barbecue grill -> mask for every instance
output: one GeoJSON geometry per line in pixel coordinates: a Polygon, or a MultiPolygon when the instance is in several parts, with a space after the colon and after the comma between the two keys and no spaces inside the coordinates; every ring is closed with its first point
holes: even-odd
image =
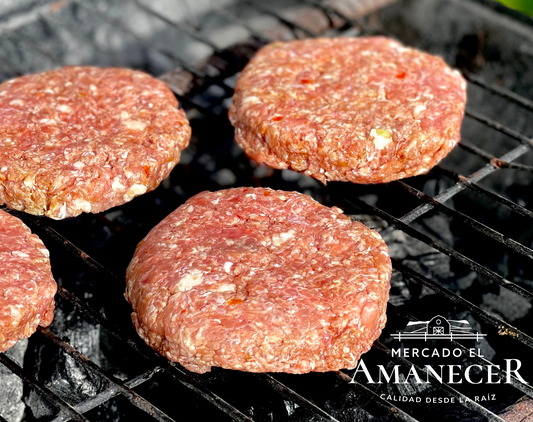
{"type": "Polygon", "coordinates": [[[390,246],[394,269],[386,329],[364,358],[367,366],[377,365],[421,368],[432,359],[402,357],[392,352],[399,344],[391,335],[402,331],[409,321],[428,320],[437,315],[467,322],[484,336],[475,345],[446,339],[448,348],[476,348],[482,352],[453,363],[481,366],[480,377],[490,364],[501,365],[506,358],[521,360],[520,376],[533,381],[532,352],[533,242],[532,150],[533,76],[533,21],[490,0],[362,1],[316,0],[193,2],[183,1],[107,0],[24,1],[0,2],[0,80],[70,64],[131,67],[147,71],[167,83],[184,107],[193,128],[193,138],[179,165],[157,190],[104,213],[55,221],[9,210],[39,235],[51,252],[52,269],[59,285],[54,323],[0,355],[0,421],[204,420],[269,421],[390,421],[444,420],[501,421],[500,413],[523,396],[533,397],[533,388],[514,375],[507,380],[503,370],[494,370],[503,383],[474,385],[431,382],[420,386],[410,379],[398,384],[370,384],[364,374],[345,371],[308,375],[256,374],[218,369],[203,375],[191,373],[148,348],[138,337],[129,318],[131,310],[123,297],[125,269],[137,244],[153,226],[191,196],[201,191],[240,186],[261,186],[305,192],[324,204],[340,206],[347,214],[380,231],[390,246]],[[461,143],[429,174],[384,185],[364,186],[333,182],[325,186],[310,178],[287,170],[279,171],[251,163],[233,141],[233,132],[226,115],[236,76],[259,47],[272,40],[325,36],[356,36],[385,33],[415,47],[443,56],[449,64],[459,67],[469,82],[468,102],[461,143]],[[423,396],[422,403],[400,402],[398,396],[423,396]],[[429,397],[451,398],[455,403],[446,405],[424,400],[429,397]]]}

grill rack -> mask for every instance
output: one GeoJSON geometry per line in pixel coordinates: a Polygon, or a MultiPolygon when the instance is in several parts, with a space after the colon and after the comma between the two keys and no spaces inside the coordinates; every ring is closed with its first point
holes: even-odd
{"type": "MultiPolygon", "coordinates": [[[[440,166],[435,169],[455,182],[451,187],[432,198],[404,182],[393,182],[394,186],[418,199],[421,204],[399,218],[365,202],[354,195],[349,194],[346,203],[380,217],[392,226],[417,239],[497,283],[529,300],[533,298],[532,292],[413,228],[409,224],[434,209],[461,220],[486,236],[528,259],[533,259],[533,250],[484,225],[472,218],[446,206],[445,202],[464,190],[471,190],[505,206],[525,217],[532,219],[533,213],[524,207],[481,187],[477,183],[490,174],[504,168],[514,168],[531,172],[531,167],[513,164],[515,160],[528,152],[533,145],[532,139],[494,120],[468,109],[465,117],[473,119],[519,142],[518,146],[499,158],[462,140],[458,147],[489,161],[487,165],[466,178],[440,166]]],[[[252,419],[204,385],[202,377],[188,372],[145,347],[136,338],[132,339],[97,310],[95,310],[61,286],[58,291],[61,298],[78,308],[83,315],[129,346],[134,352],[157,364],[139,375],[125,381],[106,375],[102,369],[48,329],[39,329],[40,335],[48,342],[55,344],[74,359],[107,379],[109,387],[87,401],[71,406],[7,356],[0,353],[0,362],[59,409],[54,420],[87,421],[83,414],[117,395],[122,395],[132,404],[156,420],[165,421],[174,420],[132,389],[151,380],[155,374],[166,372],[237,421],[248,421],[252,419]]],[[[186,93],[179,84],[172,84],[172,74],[163,77],[182,103],[211,118],[221,118],[213,109],[222,105],[224,99],[231,97],[233,90],[225,81],[228,75],[211,76],[177,56],[148,43],[146,47],[167,56],[194,77],[193,90],[186,93]],[[213,86],[221,88],[224,93],[210,108],[196,103],[189,94],[195,90],[204,91],[213,86]]],[[[411,269],[397,260],[393,260],[393,268],[472,312],[477,318],[499,330],[504,330],[513,339],[533,350],[533,338],[487,312],[433,280],[411,269]]],[[[26,222],[33,229],[46,234],[46,243],[52,242],[102,277],[119,286],[120,279],[46,224],[45,220],[8,210],[26,222]]],[[[323,420],[337,421],[332,415],[270,374],[253,374],[257,379],[288,399],[308,409],[323,420]]],[[[379,414],[386,413],[398,420],[417,421],[412,417],[356,380],[352,387],[368,401],[364,407],[379,414]]],[[[134,0],[139,8],[170,25],[175,25],[210,47],[231,66],[242,67],[246,61],[231,51],[221,50],[190,26],[176,23],[134,0]]],[[[372,34],[363,20],[352,20],[339,11],[316,0],[302,0],[324,13],[329,18],[333,15],[345,22],[341,29],[330,28],[333,33],[339,33],[349,27],[361,34],[372,34]]],[[[487,83],[474,74],[464,74],[468,81],[518,104],[529,111],[533,111],[533,102],[501,87],[487,83]]],[[[245,0],[246,4],[271,16],[294,33],[295,37],[319,35],[281,16],[275,11],[254,0],[245,0]]],[[[446,395],[464,398],[464,406],[489,420],[502,421],[495,414],[448,385],[438,385],[446,395]]],[[[71,0],[81,7],[98,15],[143,45],[147,43],[133,31],[86,2],[71,0]]],[[[16,38],[30,49],[46,57],[54,64],[61,65],[60,60],[31,40],[16,34],[16,38]]],[[[271,41],[234,15],[228,17],[243,26],[261,44],[271,41]]],[[[406,365],[412,365],[408,360],[391,356],[390,351],[382,345],[376,344],[373,349],[406,365]]],[[[512,386],[533,398],[533,389],[512,377],[512,386]]],[[[417,320],[390,303],[388,312],[395,313],[408,320],[417,320]]],[[[0,67],[15,75],[20,74],[12,63],[0,62],[0,67]]],[[[352,380],[349,375],[340,371],[335,375],[344,382],[352,380]]],[[[490,363],[482,358],[473,357],[474,362],[486,364],[490,363]]],[[[457,343],[451,342],[456,347],[464,347],[457,343]]]]}

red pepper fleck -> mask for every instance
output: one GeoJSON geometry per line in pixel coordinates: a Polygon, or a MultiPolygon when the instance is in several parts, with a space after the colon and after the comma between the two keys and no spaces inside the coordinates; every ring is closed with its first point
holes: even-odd
{"type": "Polygon", "coordinates": [[[284,119],[284,117],[282,116],[275,116],[274,118],[273,116],[271,120],[274,121],[280,121],[284,119]]]}
{"type": "Polygon", "coordinates": [[[303,84],[308,84],[314,82],[310,79],[301,79],[300,83],[301,82],[303,84]]]}
{"type": "Polygon", "coordinates": [[[400,79],[404,79],[406,76],[406,72],[402,72],[398,74],[397,73],[396,78],[400,79]]]}
{"type": "Polygon", "coordinates": [[[243,301],[242,299],[238,299],[234,298],[227,301],[228,306],[229,305],[234,305],[242,303],[243,301]]]}
{"type": "Polygon", "coordinates": [[[185,308],[184,310],[183,308],[180,313],[182,314],[186,312],[185,308]]]}
{"type": "Polygon", "coordinates": [[[147,165],[143,166],[143,169],[147,177],[148,176],[150,175],[150,168],[151,170],[150,166],[145,166],[147,165]]]}

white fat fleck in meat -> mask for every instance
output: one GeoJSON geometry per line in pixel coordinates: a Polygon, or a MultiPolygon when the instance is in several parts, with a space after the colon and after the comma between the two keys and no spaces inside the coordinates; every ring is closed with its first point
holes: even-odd
{"type": "Polygon", "coordinates": [[[386,147],[392,140],[392,136],[390,131],[385,129],[375,128],[370,131],[370,135],[372,136],[375,147],[379,150],[380,150],[386,147]]]}
{"type": "Polygon", "coordinates": [[[60,210],[59,214],[58,219],[62,219],[66,217],[67,213],[66,215],[67,208],[66,203],[63,203],[61,207],[60,206],[60,210]]]}
{"type": "Polygon", "coordinates": [[[371,231],[371,235],[376,238],[379,239],[381,239],[381,237],[379,233],[375,231],[371,231]]]}
{"type": "Polygon", "coordinates": [[[73,209],[78,210],[80,210],[87,213],[91,212],[91,207],[92,207],[90,202],[84,199],[77,199],[73,201],[73,209]]]}
{"type": "Polygon", "coordinates": [[[224,269],[226,273],[230,274],[231,272],[231,268],[233,265],[233,263],[228,261],[227,260],[224,264],[224,269]]]}
{"type": "Polygon", "coordinates": [[[113,191],[118,192],[123,192],[126,190],[125,186],[121,183],[119,178],[117,177],[115,177],[113,181],[112,186],[113,191]]]}
{"type": "Polygon", "coordinates": [[[187,212],[190,213],[194,210],[194,207],[191,205],[189,205],[187,209],[187,212]]]}
{"type": "Polygon", "coordinates": [[[147,187],[143,185],[139,184],[134,184],[131,188],[130,187],[124,195],[124,200],[127,202],[134,198],[135,197],[143,194],[147,191],[147,187]]]}
{"type": "Polygon", "coordinates": [[[125,120],[121,123],[129,129],[134,130],[143,130],[146,128],[147,124],[143,122],[135,120],[125,120]]]}
{"type": "Polygon", "coordinates": [[[416,117],[423,111],[426,110],[426,107],[423,105],[419,105],[415,106],[413,113],[415,118],[416,117]]]}
{"type": "Polygon", "coordinates": [[[216,286],[216,291],[220,293],[227,292],[235,292],[236,290],[236,286],[233,284],[228,283],[224,283],[216,286]]]}
{"type": "Polygon", "coordinates": [[[13,250],[12,255],[17,256],[21,258],[25,258],[29,257],[29,255],[23,252],[19,251],[14,251],[13,250]]]}
{"type": "Polygon", "coordinates": [[[15,306],[11,305],[8,305],[8,306],[10,309],[10,315],[13,317],[18,318],[21,314],[20,310],[15,306]]]}
{"type": "Polygon", "coordinates": [[[18,105],[20,106],[24,105],[24,101],[19,99],[14,99],[16,100],[13,100],[8,104],[12,106],[18,105]]]}
{"type": "Polygon", "coordinates": [[[26,177],[23,182],[25,186],[31,189],[34,185],[34,176],[29,175],[29,176],[26,177]]]}
{"type": "Polygon", "coordinates": [[[60,111],[66,113],[68,113],[72,112],[72,108],[65,104],[60,104],[62,105],[58,105],[57,108],[60,111]]]}
{"type": "Polygon", "coordinates": [[[179,281],[175,286],[173,290],[175,292],[183,292],[191,290],[195,286],[200,285],[203,281],[203,273],[197,270],[193,270],[185,274],[179,281]]]}
{"type": "Polygon", "coordinates": [[[55,125],[57,124],[55,120],[51,119],[42,119],[38,121],[40,122],[38,123],[51,125],[55,125]]]}
{"type": "Polygon", "coordinates": [[[73,165],[76,169],[80,170],[86,165],[82,162],[78,161],[79,162],[75,162],[73,165]]]}
{"type": "Polygon", "coordinates": [[[48,249],[44,248],[40,248],[39,251],[43,256],[48,257],[50,256],[48,249]]]}
{"type": "Polygon", "coordinates": [[[284,241],[286,241],[290,239],[295,236],[295,232],[294,230],[290,230],[287,232],[280,233],[279,237],[284,241]]]}
{"type": "Polygon", "coordinates": [[[245,97],[243,100],[244,105],[251,105],[261,103],[260,99],[258,97],[254,96],[248,96],[250,97],[245,97]]]}

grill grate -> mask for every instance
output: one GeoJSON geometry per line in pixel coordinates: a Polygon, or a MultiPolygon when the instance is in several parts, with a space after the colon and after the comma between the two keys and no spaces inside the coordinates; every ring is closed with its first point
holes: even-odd
{"type": "MultiPolygon", "coordinates": [[[[529,137],[469,108],[465,116],[520,143],[517,147],[498,157],[467,141],[461,141],[460,148],[489,162],[466,178],[439,165],[434,171],[453,181],[452,185],[433,197],[404,182],[391,183],[389,188],[402,197],[414,198],[416,205],[401,217],[396,217],[391,213],[362,199],[354,187],[336,184],[323,188],[325,198],[340,198],[346,207],[380,217],[390,225],[383,233],[391,232],[394,227],[507,289],[531,301],[533,294],[530,289],[505,278],[493,270],[409,224],[436,211],[472,228],[485,237],[529,261],[533,258],[532,249],[467,215],[444,204],[464,191],[470,191],[510,209],[528,220],[533,219],[533,213],[523,206],[481,187],[479,182],[504,168],[531,172],[531,167],[513,162],[529,152],[533,143],[529,137]]],[[[72,420],[81,421],[91,420],[84,415],[119,395],[153,420],[170,421],[180,417],[163,411],[134,389],[151,383],[162,374],[170,377],[212,405],[233,420],[246,421],[256,420],[254,416],[212,387],[210,377],[189,373],[146,347],[134,334],[131,328],[117,325],[97,307],[89,305],[76,294],[60,286],[58,292],[61,300],[76,308],[83,317],[102,327],[133,354],[145,359],[149,368],[124,380],[111,375],[50,329],[40,329],[38,335],[44,343],[54,345],[85,368],[103,379],[106,387],[94,396],[75,404],[70,404],[5,354],[0,354],[0,362],[24,381],[27,387],[37,392],[55,408],[54,421],[72,420]]],[[[161,76],[188,110],[189,115],[199,115],[211,122],[220,120],[227,100],[233,93],[231,78],[242,68],[253,50],[274,39],[254,29],[250,23],[235,14],[220,9],[212,12],[247,29],[253,40],[247,54],[230,49],[221,49],[194,25],[173,20],[137,0],[130,2],[140,12],[182,31],[196,41],[211,49],[217,60],[205,67],[197,65],[168,49],[146,39],[100,6],[105,4],[71,0],[72,4],[95,19],[106,23],[150,52],[168,59],[178,69],[161,76]],[[202,102],[202,95],[216,87],[218,94],[202,102]]],[[[508,344],[519,343],[529,349],[533,348],[533,337],[496,317],[459,294],[394,258],[393,266],[396,271],[430,289],[456,306],[469,311],[481,322],[501,333],[505,333],[508,344]]],[[[89,256],[44,220],[13,211],[9,211],[20,218],[42,237],[47,245],[59,250],[63,257],[70,256],[89,271],[102,283],[109,283],[113,291],[122,289],[121,282],[108,268],[89,256]]],[[[313,398],[291,387],[291,381],[280,375],[250,374],[245,377],[302,408],[303,420],[322,420],[337,421],[342,408],[332,409],[328,403],[317,405],[313,398]]],[[[358,396],[357,406],[377,417],[385,416],[395,420],[412,421],[418,420],[356,379],[348,388],[358,396]]],[[[304,0],[300,2],[321,11],[331,25],[325,35],[368,34],[375,33],[364,19],[355,19],[318,0],[304,0]]],[[[320,35],[281,15],[278,11],[255,0],[245,0],[246,7],[273,18],[296,38],[312,37],[320,35]]],[[[32,37],[10,30],[9,38],[26,50],[46,59],[42,67],[53,67],[65,64],[57,54],[42,47],[32,37]]],[[[513,92],[486,82],[475,74],[465,73],[469,82],[512,102],[529,111],[533,111],[533,102],[513,92]]],[[[461,403],[466,409],[491,421],[502,421],[491,410],[472,400],[460,391],[446,384],[437,385],[443,395],[462,399],[461,403]]],[[[92,45],[113,60],[112,52],[95,43],[92,38],[46,9],[39,9],[39,15],[49,19],[85,43],[92,45]]],[[[24,73],[27,67],[0,58],[0,71],[10,77],[24,73]]],[[[376,342],[372,352],[409,367],[413,362],[392,355],[386,346],[376,342]]],[[[412,321],[418,320],[394,304],[389,304],[388,314],[412,321]]],[[[352,377],[341,371],[332,374],[337,381],[328,380],[328,386],[333,387],[338,382],[345,386],[352,377]]],[[[521,392],[533,398],[533,388],[519,382],[513,375],[511,385],[521,392]]],[[[489,360],[475,356],[469,359],[478,364],[487,365],[489,360]]],[[[112,230],[121,230],[113,222],[101,216],[112,230]]],[[[452,341],[454,347],[465,347],[452,341]]]]}

